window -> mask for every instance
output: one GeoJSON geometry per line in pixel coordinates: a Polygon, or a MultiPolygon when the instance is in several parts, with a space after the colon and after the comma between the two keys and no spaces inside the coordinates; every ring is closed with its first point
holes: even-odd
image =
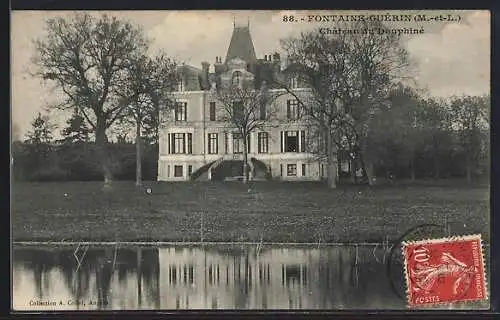
{"type": "Polygon", "coordinates": [[[167,177],[170,177],[170,165],[168,165],[167,168],[167,177]]]}
{"type": "Polygon", "coordinates": [[[184,91],[184,82],[185,81],[181,80],[177,83],[177,91],[181,92],[184,91]]]}
{"type": "Polygon", "coordinates": [[[287,167],[287,176],[297,176],[297,165],[295,164],[288,164],[287,167]]]}
{"type": "Polygon", "coordinates": [[[285,134],[285,152],[298,152],[298,132],[296,131],[286,131],[285,134]]]}
{"type": "MultiPolygon", "coordinates": [[[[243,143],[243,138],[241,134],[237,132],[233,133],[233,153],[238,154],[243,153],[244,148],[243,143]]],[[[250,135],[248,135],[247,138],[247,153],[250,153],[250,135]]]]}
{"type": "Polygon", "coordinates": [[[183,175],[183,166],[181,165],[175,165],[174,168],[174,177],[182,177],[183,175]]]}
{"type": "Polygon", "coordinates": [[[280,164],[280,176],[283,176],[283,166],[284,165],[280,164]]]}
{"type": "Polygon", "coordinates": [[[210,121],[215,121],[216,119],[216,103],[214,102],[210,102],[209,107],[209,117],[210,121]]]}
{"type": "Polygon", "coordinates": [[[293,89],[297,88],[298,86],[298,77],[296,75],[292,75],[290,79],[290,88],[293,89]]]}
{"type": "Polygon", "coordinates": [[[242,135],[239,133],[233,133],[233,153],[237,154],[239,153],[243,153],[243,142],[242,135]]]}
{"type": "Polygon", "coordinates": [[[281,131],[281,152],[305,152],[305,131],[281,131]]]}
{"type": "Polygon", "coordinates": [[[302,172],[301,170],[302,176],[304,176],[306,175],[306,164],[302,164],[302,172]]]}
{"type": "Polygon", "coordinates": [[[268,153],[268,133],[266,132],[259,132],[258,135],[258,152],[261,153],[268,153]]]}
{"type": "Polygon", "coordinates": [[[191,176],[192,172],[192,167],[193,169],[192,165],[188,165],[188,176],[191,176]]]}
{"type": "Polygon", "coordinates": [[[177,102],[175,108],[175,121],[186,121],[187,119],[187,103],[185,102],[177,102]]]}
{"type": "Polygon", "coordinates": [[[218,134],[216,133],[209,133],[208,136],[208,153],[211,154],[217,154],[218,152],[218,134]]]}
{"type": "Polygon", "coordinates": [[[240,71],[235,71],[232,76],[232,85],[235,86],[239,86],[241,82],[241,78],[242,74],[240,71]]]}
{"type": "Polygon", "coordinates": [[[244,109],[243,102],[241,101],[236,101],[234,102],[233,103],[233,111],[232,118],[233,116],[233,121],[238,121],[243,118],[244,109]]]}
{"type": "Polygon", "coordinates": [[[266,120],[266,104],[265,102],[261,102],[260,106],[259,115],[259,119],[262,120],[266,120]]]}
{"type": "Polygon", "coordinates": [[[299,111],[299,105],[298,100],[294,99],[295,100],[287,100],[287,119],[292,120],[297,120],[299,117],[300,116],[299,111]]]}
{"type": "Polygon", "coordinates": [[[192,134],[190,133],[172,133],[174,134],[170,134],[171,141],[170,142],[171,147],[169,148],[171,154],[192,154],[192,134]]]}
{"type": "Polygon", "coordinates": [[[174,141],[173,142],[173,153],[176,154],[184,154],[185,152],[185,134],[183,133],[175,133],[177,134],[173,134],[174,141]]]}

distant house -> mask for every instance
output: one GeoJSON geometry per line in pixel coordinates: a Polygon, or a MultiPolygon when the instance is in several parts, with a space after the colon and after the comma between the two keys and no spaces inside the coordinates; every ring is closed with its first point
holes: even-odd
{"type": "Polygon", "coordinates": [[[208,180],[234,179],[242,176],[243,147],[242,140],[234,130],[221,117],[221,105],[212,92],[217,88],[230,82],[249,81],[253,83],[255,90],[259,90],[265,81],[270,91],[281,94],[274,102],[273,106],[278,112],[274,124],[251,133],[248,146],[248,156],[251,179],[314,180],[319,180],[326,176],[326,165],[317,159],[311,147],[318,139],[309,131],[305,121],[301,119],[300,110],[297,100],[283,89],[279,89],[271,79],[279,79],[300,95],[309,93],[308,89],[300,87],[296,77],[283,70],[279,53],[265,55],[263,59],[257,59],[251,37],[249,25],[243,26],[235,26],[225,60],[217,56],[214,63],[202,62],[201,68],[185,65],[181,66],[181,79],[174,94],[175,108],[163,115],[164,126],[160,130],[160,140],[158,170],[158,181],[180,181],[197,179],[208,180]]]}

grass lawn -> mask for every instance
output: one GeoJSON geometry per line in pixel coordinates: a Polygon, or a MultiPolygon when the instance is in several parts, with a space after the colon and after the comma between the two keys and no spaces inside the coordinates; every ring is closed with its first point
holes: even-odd
{"type": "Polygon", "coordinates": [[[328,190],[318,183],[293,183],[265,182],[253,183],[251,191],[240,182],[181,182],[177,183],[155,182],[144,182],[153,189],[150,195],[136,189],[133,182],[114,182],[111,190],[103,191],[100,182],[59,182],[55,183],[14,183],[12,190],[12,235],[14,241],[46,240],[59,241],[200,241],[203,215],[203,241],[293,242],[377,242],[396,239],[408,229],[421,224],[430,223],[442,225],[447,221],[452,235],[482,233],[485,240],[489,239],[489,187],[473,187],[450,183],[439,185],[422,184],[372,187],[340,187],[334,190],[328,190]]]}

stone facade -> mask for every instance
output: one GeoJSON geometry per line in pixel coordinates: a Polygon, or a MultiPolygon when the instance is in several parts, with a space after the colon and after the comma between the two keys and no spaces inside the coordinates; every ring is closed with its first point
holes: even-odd
{"type": "MultiPolygon", "coordinates": [[[[234,28],[225,63],[221,57],[216,57],[214,65],[203,61],[201,69],[190,66],[181,66],[182,75],[177,91],[172,93],[177,107],[163,114],[159,145],[158,181],[182,181],[194,179],[210,180],[221,176],[214,173],[226,164],[231,162],[243,164],[242,143],[228,121],[223,120],[224,110],[213,92],[220,86],[241,81],[251,83],[256,91],[265,83],[270,93],[277,97],[270,106],[276,113],[273,119],[250,134],[248,156],[251,179],[314,180],[319,180],[326,175],[326,165],[317,160],[311,149],[315,139],[303,120],[294,113],[298,110],[296,99],[283,89],[276,88],[271,81],[266,81],[271,77],[290,83],[297,95],[308,95],[308,89],[299,87],[298,83],[282,69],[279,54],[267,55],[262,59],[256,59],[252,41],[250,35],[249,26],[234,28]]],[[[243,175],[238,170],[228,169],[235,172],[222,174],[223,179],[243,175]]]]}

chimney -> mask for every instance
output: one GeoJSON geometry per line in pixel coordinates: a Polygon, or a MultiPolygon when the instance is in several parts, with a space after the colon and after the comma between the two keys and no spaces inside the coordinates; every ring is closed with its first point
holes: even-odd
{"type": "Polygon", "coordinates": [[[210,65],[211,64],[205,61],[204,61],[202,62],[201,63],[202,67],[202,71],[205,72],[205,71],[208,72],[208,70],[210,65]]]}
{"type": "Polygon", "coordinates": [[[201,63],[202,67],[202,72],[201,76],[202,84],[203,88],[208,88],[208,78],[209,68],[210,64],[208,62],[204,61],[201,63]]]}

